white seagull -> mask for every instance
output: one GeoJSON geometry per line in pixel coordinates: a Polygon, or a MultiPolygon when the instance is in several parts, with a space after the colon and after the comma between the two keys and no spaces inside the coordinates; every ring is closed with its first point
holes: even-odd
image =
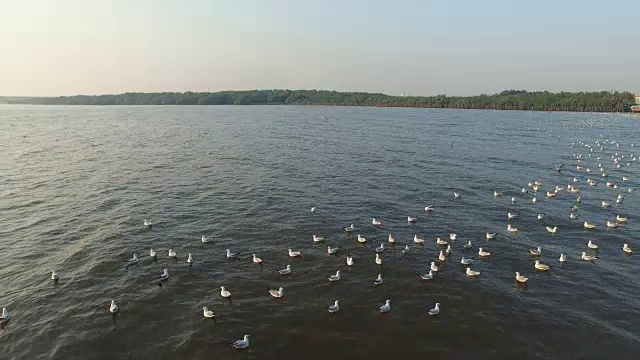
{"type": "Polygon", "coordinates": [[[353,266],[354,262],[353,257],[349,255],[347,255],[346,258],[346,262],[348,266],[353,266]]]}
{"type": "Polygon", "coordinates": [[[433,206],[429,205],[431,206],[426,206],[424,210],[428,212],[429,212],[434,210],[434,206],[433,206]]]}
{"type": "Polygon", "coordinates": [[[363,237],[359,234],[357,236],[357,241],[361,243],[365,243],[367,240],[367,239],[363,237]]]}
{"type": "Polygon", "coordinates": [[[287,275],[291,273],[291,265],[287,265],[284,269],[275,269],[282,275],[287,275]]]}
{"type": "Polygon", "coordinates": [[[169,248],[168,255],[171,258],[175,258],[177,257],[177,253],[174,250],[170,249],[169,248]]]}
{"type": "Polygon", "coordinates": [[[620,225],[617,222],[608,220],[607,221],[606,223],[607,227],[612,228],[616,228],[620,225]]]}
{"type": "Polygon", "coordinates": [[[582,257],[581,255],[582,260],[589,261],[593,261],[597,259],[595,256],[591,256],[586,254],[586,252],[582,252],[582,257]]]}
{"type": "Polygon", "coordinates": [[[500,192],[494,191],[494,195],[493,193],[494,197],[498,198],[496,197],[501,197],[502,195],[502,193],[500,192]]]}
{"type": "Polygon", "coordinates": [[[508,212],[508,219],[513,219],[517,217],[518,215],[514,213],[508,212]]]}
{"type": "Polygon", "coordinates": [[[449,237],[451,241],[455,241],[457,238],[457,234],[455,233],[451,233],[450,232],[449,237]]]}
{"type": "Polygon", "coordinates": [[[379,312],[382,313],[386,313],[390,311],[391,306],[391,302],[390,300],[386,300],[385,304],[379,307],[379,312]]]}
{"type": "Polygon", "coordinates": [[[548,265],[544,264],[542,264],[539,260],[535,260],[535,264],[534,266],[536,270],[544,271],[548,271],[550,267],[548,265]]]}
{"type": "Polygon", "coordinates": [[[596,227],[596,225],[592,223],[590,223],[586,221],[585,221],[583,225],[585,229],[595,229],[596,227]]]}
{"type": "Polygon", "coordinates": [[[598,249],[598,245],[597,245],[590,240],[589,240],[587,245],[588,247],[588,248],[596,250],[598,249]]]}
{"type": "Polygon", "coordinates": [[[153,224],[151,223],[153,222],[146,220],[148,219],[144,219],[144,226],[148,228],[151,228],[153,224]]]}
{"type": "Polygon", "coordinates": [[[422,238],[420,238],[416,235],[414,235],[414,240],[413,238],[414,243],[418,243],[422,244],[426,241],[422,238]]]}
{"type": "Polygon", "coordinates": [[[382,225],[382,221],[381,221],[377,219],[373,218],[372,223],[375,226],[380,226],[382,225]]]}
{"type": "Polygon", "coordinates": [[[311,212],[316,212],[316,207],[312,207],[311,210],[311,212]]]}
{"type": "Polygon", "coordinates": [[[321,242],[325,240],[323,237],[318,237],[320,236],[313,235],[313,241],[316,242],[321,242]]]}
{"type": "Polygon", "coordinates": [[[430,266],[430,270],[434,272],[438,272],[438,266],[434,263],[436,262],[431,262],[430,266]]]}
{"type": "Polygon", "coordinates": [[[497,233],[491,233],[487,232],[486,234],[486,238],[487,240],[494,239],[496,237],[497,233]]]}
{"type": "Polygon", "coordinates": [[[390,233],[388,237],[388,242],[392,244],[396,243],[395,242],[395,239],[390,233]]]}
{"type": "Polygon", "coordinates": [[[559,258],[559,262],[563,263],[566,262],[566,255],[565,253],[561,253],[560,257],[559,258]]]}
{"type": "Polygon", "coordinates": [[[516,277],[515,278],[518,282],[522,283],[526,283],[526,282],[529,278],[526,277],[522,275],[518,272],[515,272],[516,277]]]}
{"type": "Polygon", "coordinates": [[[382,259],[378,253],[376,253],[375,262],[378,265],[382,265],[382,259]]]}
{"type": "Polygon", "coordinates": [[[155,251],[152,247],[150,250],[150,253],[149,253],[151,257],[155,257],[157,256],[155,251]]]}
{"type": "Polygon", "coordinates": [[[334,247],[328,246],[327,249],[328,254],[333,254],[337,253],[337,252],[339,248],[340,247],[334,247]]]}
{"type": "Polygon", "coordinates": [[[552,227],[548,226],[546,226],[546,230],[551,233],[554,234],[557,232],[557,226],[552,227]]]}
{"type": "Polygon", "coordinates": [[[440,303],[436,303],[434,308],[428,311],[429,315],[434,316],[439,314],[440,310],[440,303]]]}
{"type": "MultiPolygon", "coordinates": [[[[112,299],[111,304],[109,309],[110,313],[114,314],[118,312],[119,311],[119,307],[116,303],[114,299],[113,301],[112,299]]],[[[4,314],[4,310],[6,309],[3,309],[3,316],[4,314]]]]}
{"type": "Polygon", "coordinates": [[[337,270],[335,274],[336,275],[330,275],[328,278],[328,280],[332,282],[339,281],[340,279],[340,275],[341,271],[339,270],[337,270]]]}
{"type": "Polygon", "coordinates": [[[618,223],[622,223],[627,222],[628,218],[628,217],[623,216],[619,215],[616,216],[616,220],[618,223]]]}
{"type": "Polygon", "coordinates": [[[231,252],[231,250],[230,249],[226,249],[226,258],[228,259],[237,257],[239,254],[240,253],[235,253],[231,252]]]}
{"type": "Polygon", "coordinates": [[[193,263],[192,254],[190,253],[188,253],[187,263],[190,265],[194,264],[193,263]]]}
{"type": "Polygon", "coordinates": [[[168,279],[169,277],[168,269],[166,267],[163,271],[163,272],[160,277],[161,281],[164,281],[168,279]]]}
{"type": "Polygon", "coordinates": [[[334,304],[328,307],[329,314],[330,313],[335,313],[339,311],[339,301],[337,300],[335,300],[334,304]]]}
{"type": "Polygon", "coordinates": [[[284,290],[283,287],[280,287],[280,288],[276,290],[277,289],[269,289],[269,292],[272,297],[277,298],[281,298],[283,295],[284,294],[283,291],[284,290]]]}
{"type": "Polygon", "coordinates": [[[384,244],[382,243],[381,242],[380,246],[375,249],[375,251],[379,253],[384,251],[385,247],[384,249],[384,244]]]}
{"type": "Polygon", "coordinates": [[[226,291],[225,286],[221,286],[221,290],[220,292],[221,296],[225,298],[229,298],[231,295],[231,294],[227,289],[226,291]]]}
{"type": "Polygon", "coordinates": [[[404,254],[408,253],[410,249],[409,246],[410,245],[404,245],[406,246],[402,249],[402,253],[404,254]]]}
{"type": "Polygon", "coordinates": [[[448,242],[444,240],[442,240],[439,236],[436,240],[437,245],[448,245],[448,242]]]}
{"type": "Polygon", "coordinates": [[[480,274],[480,272],[472,270],[470,267],[467,267],[466,270],[466,275],[469,276],[479,276],[480,274]]]}
{"type": "Polygon", "coordinates": [[[262,259],[258,257],[257,256],[256,254],[252,254],[252,259],[253,263],[257,264],[261,264],[262,263],[262,259]]]}
{"type": "Polygon", "coordinates": [[[625,243],[623,246],[623,251],[627,254],[632,254],[632,250],[630,246],[629,245],[625,243]]]}
{"type": "Polygon", "coordinates": [[[442,262],[446,261],[446,256],[445,256],[443,251],[441,250],[439,254],[439,255],[438,259],[442,262]]]}
{"type": "Polygon", "coordinates": [[[344,230],[347,232],[352,232],[355,228],[354,229],[354,224],[349,225],[351,226],[345,227],[344,226],[344,230]]]}
{"type": "Polygon", "coordinates": [[[57,283],[59,280],[59,278],[58,274],[54,271],[52,271],[51,274],[51,281],[52,279],[54,283],[57,283]]]}
{"type": "Polygon", "coordinates": [[[541,254],[541,248],[542,247],[538,246],[537,249],[529,249],[530,254],[536,256],[540,256],[541,254]]]}
{"type": "Polygon", "coordinates": [[[453,192],[454,198],[458,199],[461,198],[462,194],[455,192],[454,193],[453,192]]]}
{"type": "Polygon", "coordinates": [[[417,221],[417,219],[418,218],[409,216],[408,215],[407,220],[409,223],[413,223],[417,221]]]}
{"type": "Polygon", "coordinates": [[[491,255],[490,252],[484,251],[483,248],[479,248],[478,255],[482,257],[487,257],[491,255]]]}
{"type": "Polygon", "coordinates": [[[244,349],[249,347],[249,336],[247,333],[242,340],[238,340],[233,343],[232,344],[233,347],[237,349],[244,349]]]}
{"type": "Polygon", "coordinates": [[[297,251],[293,251],[292,249],[288,249],[288,255],[291,257],[297,257],[301,255],[301,252],[297,251]]]}
{"type": "Polygon", "coordinates": [[[512,232],[517,232],[518,230],[518,229],[514,227],[510,224],[508,224],[507,229],[507,231],[512,232]]]}
{"type": "Polygon", "coordinates": [[[537,215],[537,220],[541,220],[543,219],[545,215],[540,213],[538,214],[537,215]]]}
{"type": "Polygon", "coordinates": [[[434,278],[434,274],[433,270],[429,270],[429,273],[425,274],[423,274],[419,277],[424,280],[432,280],[434,278]]]}
{"type": "Polygon", "coordinates": [[[209,310],[206,306],[202,308],[203,310],[203,316],[206,318],[213,318],[215,316],[213,311],[209,310]]]}
{"type": "Polygon", "coordinates": [[[383,279],[381,274],[378,274],[378,277],[373,281],[375,285],[381,285],[383,283],[383,279]]]}
{"type": "Polygon", "coordinates": [[[201,238],[201,242],[204,243],[210,242],[211,240],[204,235],[202,235],[201,238]]]}
{"type": "Polygon", "coordinates": [[[460,263],[463,265],[467,265],[473,262],[473,258],[468,258],[462,257],[460,263]]]}

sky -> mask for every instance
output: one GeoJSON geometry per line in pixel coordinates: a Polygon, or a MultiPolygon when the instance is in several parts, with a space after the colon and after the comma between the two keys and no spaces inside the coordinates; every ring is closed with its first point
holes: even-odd
{"type": "Polygon", "coordinates": [[[0,0],[0,96],[50,96],[84,94],[109,94],[129,92],[208,91],[285,88],[376,92],[411,95],[469,95],[498,92],[505,89],[564,91],[621,90],[640,94],[640,0],[545,0],[525,1],[503,0],[134,0],[0,0]]]}

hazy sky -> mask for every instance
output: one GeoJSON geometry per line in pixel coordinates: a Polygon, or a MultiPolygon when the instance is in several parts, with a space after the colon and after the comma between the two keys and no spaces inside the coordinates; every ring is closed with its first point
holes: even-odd
{"type": "Polygon", "coordinates": [[[0,0],[0,95],[58,95],[169,91],[206,91],[277,88],[383,92],[419,95],[492,93],[509,88],[558,91],[621,90],[640,92],[640,0],[392,0],[20,0],[0,0]]]}

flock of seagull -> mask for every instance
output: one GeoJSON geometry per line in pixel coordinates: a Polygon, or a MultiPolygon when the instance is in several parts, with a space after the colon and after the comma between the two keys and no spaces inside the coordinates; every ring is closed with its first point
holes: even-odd
{"type": "MultiPolygon", "coordinates": [[[[604,179],[606,186],[619,192],[615,201],[619,206],[624,200],[623,192],[633,193],[631,186],[622,191],[622,184],[609,181],[609,170],[604,166],[602,157],[597,157],[598,169],[586,167],[586,160],[583,154],[579,153],[573,156],[576,172],[587,174],[586,185],[595,186],[599,185],[596,175],[604,179]]],[[[420,275],[421,280],[434,280],[441,264],[448,260],[452,253],[452,243],[456,242],[458,234],[451,232],[447,238],[437,237],[434,243],[441,248],[437,260],[431,261],[428,272],[420,275]]],[[[582,180],[574,177],[566,187],[569,193],[576,194],[576,203],[568,214],[570,219],[577,219],[579,207],[582,200],[578,186],[582,180]]],[[[594,147],[584,142],[572,143],[573,147],[583,146],[589,150],[587,157],[591,159],[594,149],[600,149],[604,155],[608,145],[620,146],[618,142],[606,140],[597,140],[594,147]]],[[[636,156],[617,152],[609,153],[614,168],[620,168],[625,161],[627,166],[638,160],[636,156]]],[[[535,259],[533,266],[533,271],[549,271],[551,266],[540,261],[543,251],[541,247],[529,249],[529,254],[535,259]]],[[[536,180],[529,183],[519,191],[522,195],[533,194],[530,200],[534,205],[537,201],[537,193],[541,191],[543,185],[541,181],[536,180]]],[[[460,260],[460,264],[465,267],[465,275],[471,277],[479,277],[482,272],[472,269],[473,257],[463,255],[460,260]]],[[[597,257],[587,252],[599,250],[599,246],[590,239],[585,246],[587,251],[582,251],[580,259],[584,261],[596,261],[597,257]]],[[[361,244],[367,243],[367,239],[357,232],[353,223],[343,228],[345,234],[356,234],[355,240],[361,244]]],[[[606,227],[615,228],[627,222],[629,217],[618,214],[614,220],[606,220],[606,227]]],[[[382,265],[384,261],[382,255],[387,247],[382,242],[375,250],[373,261],[378,265],[382,265]]],[[[231,344],[235,349],[243,349],[249,347],[249,333],[231,344]]],[[[518,218],[518,214],[508,211],[506,231],[512,233],[519,231],[510,221],[518,218]]],[[[0,318],[0,325],[3,329],[12,319],[7,309],[3,308],[0,318]]],[[[554,198],[565,189],[556,185],[553,190],[544,192],[544,197],[548,199],[554,198]]],[[[527,283],[530,278],[519,272],[515,272],[514,281],[522,285],[527,283]]],[[[269,295],[275,298],[282,298],[284,294],[284,287],[268,290],[269,295]]],[[[116,301],[112,300],[108,310],[114,319],[120,310],[116,301]]],[[[337,298],[326,310],[332,314],[340,311],[340,302],[337,298]]],[[[381,313],[391,312],[391,300],[387,299],[377,310],[381,313]]],[[[275,270],[281,275],[286,276],[293,272],[290,264],[275,270]]],[[[215,313],[207,307],[202,307],[203,318],[215,319],[215,313]]],[[[165,267],[157,283],[160,288],[170,275],[165,267]]],[[[220,296],[229,300],[233,294],[224,286],[220,286],[220,296]]],[[[341,281],[341,270],[327,276],[329,282],[341,281]]],[[[132,258],[127,261],[125,268],[138,264],[140,260],[137,254],[133,254],[132,258]]],[[[482,247],[478,247],[477,255],[481,258],[491,257],[491,253],[482,247]]],[[[440,303],[435,303],[434,307],[426,312],[431,316],[437,316],[440,312],[440,303]]],[[[427,241],[416,234],[412,239],[415,246],[424,245],[427,241]]],[[[226,259],[238,258],[240,253],[226,248],[226,259]]],[[[383,221],[374,217],[370,224],[380,230],[383,226],[383,221]]],[[[354,257],[348,253],[345,258],[346,264],[350,269],[354,266],[354,257]]],[[[631,255],[633,251],[628,243],[622,245],[622,254],[631,255]]],[[[261,266],[264,261],[256,254],[252,254],[251,259],[254,264],[261,266]]],[[[600,226],[584,220],[583,227],[587,230],[595,229],[600,226]]],[[[486,232],[484,237],[486,241],[496,239],[498,232],[486,232]]],[[[335,255],[340,247],[328,245],[327,250],[328,255],[335,255]]],[[[382,285],[384,281],[381,273],[372,281],[375,286],[382,285]]],[[[396,239],[390,233],[387,238],[388,246],[395,247],[396,239]]],[[[51,271],[51,281],[56,285],[60,278],[56,271],[51,271]]],[[[301,252],[288,249],[288,255],[292,258],[302,256],[301,252]]],[[[548,232],[555,235],[558,231],[558,226],[545,226],[548,232]]],[[[471,239],[462,245],[465,251],[472,249],[473,245],[471,239]]],[[[311,240],[315,243],[321,243],[326,240],[322,237],[313,235],[311,240]]],[[[158,254],[152,247],[148,255],[156,262],[158,254]]],[[[560,175],[565,168],[565,164],[555,164],[556,170],[560,175]]],[[[558,262],[565,263],[568,257],[566,253],[560,253],[558,262]]],[[[169,248],[168,257],[177,260],[177,252],[169,248]]],[[[145,219],[142,225],[149,230],[153,227],[153,223],[145,219]]],[[[611,208],[611,202],[602,200],[601,207],[605,209],[611,208]]],[[[453,200],[463,198],[462,192],[453,192],[453,200]]],[[[411,224],[419,220],[415,217],[407,216],[407,222],[411,224]]],[[[404,244],[402,251],[403,255],[410,251],[410,245],[404,244]]],[[[186,261],[190,267],[194,261],[190,252],[186,261]]],[[[435,207],[431,205],[424,208],[425,213],[434,211],[435,207]]],[[[206,243],[213,241],[203,235],[200,242],[206,243]]],[[[536,216],[537,221],[543,220],[546,214],[541,213],[536,216]]],[[[493,196],[498,198],[503,196],[502,192],[494,191],[493,196]]],[[[625,175],[621,178],[623,183],[630,181],[630,177],[625,175]]],[[[519,200],[512,195],[510,203],[515,203],[519,200]]],[[[315,213],[317,209],[313,207],[310,212],[315,213]]]]}

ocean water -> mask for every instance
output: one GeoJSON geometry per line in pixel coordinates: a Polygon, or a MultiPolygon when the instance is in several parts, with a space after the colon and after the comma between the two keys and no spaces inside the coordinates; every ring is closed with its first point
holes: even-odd
{"type": "Polygon", "coordinates": [[[0,332],[0,359],[418,359],[552,359],[636,359],[640,350],[639,211],[638,193],[625,191],[638,187],[640,146],[640,121],[614,114],[326,107],[249,106],[191,107],[106,107],[0,106],[0,307],[6,307],[13,318],[0,332]],[[452,232],[459,234],[447,262],[439,264],[436,239],[452,232]],[[375,249],[391,233],[401,245],[383,251],[383,266],[374,264],[375,249]],[[542,246],[541,262],[551,266],[550,272],[536,272],[528,249],[542,246]],[[482,273],[478,278],[468,278],[459,262],[462,255],[476,258],[471,267],[482,273]],[[543,182],[535,204],[520,190],[534,180],[543,182]],[[441,266],[433,281],[419,279],[433,260],[441,266]],[[629,222],[612,230],[604,225],[618,214],[629,215],[629,222]],[[238,351],[229,344],[250,333],[250,348],[238,351]],[[577,172],[575,155],[584,154],[583,165],[594,173],[577,172]],[[520,215],[510,222],[520,231],[507,233],[507,211],[520,215]],[[582,198],[576,221],[568,218],[577,196],[582,198]],[[514,282],[515,270],[531,278],[525,287],[514,282]],[[266,289],[284,287],[284,298],[272,299],[266,289]],[[570,193],[565,187],[576,176],[581,193],[570,193]],[[390,298],[392,311],[381,316],[376,309],[390,298]],[[202,318],[203,305],[215,311],[216,321],[202,318]],[[113,298],[121,307],[114,319],[107,310],[113,298]],[[582,250],[599,257],[594,263],[579,260],[582,250]],[[341,311],[330,315],[326,308],[339,298],[341,311]],[[141,262],[125,270],[126,261],[136,252],[141,262]],[[274,270],[292,264],[292,275],[283,277],[274,270]],[[621,248],[626,242],[639,253],[626,257],[621,248]],[[168,281],[156,286],[164,267],[171,273],[168,281]],[[565,189],[549,200],[543,195],[557,186],[565,189]],[[331,284],[326,278],[341,269],[342,280],[331,284]],[[220,297],[220,285],[232,292],[231,302],[220,297]],[[239,259],[225,259],[225,249],[241,252],[239,259]],[[441,314],[432,318],[427,312],[439,301],[441,314]],[[476,255],[480,246],[493,254],[485,260],[476,255]],[[341,246],[337,255],[327,255],[326,245],[341,246]],[[353,254],[356,263],[350,270],[345,263],[346,254],[353,254]],[[609,178],[599,177],[598,162],[608,169],[609,178]],[[413,245],[414,234],[427,239],[425,245],[413,245]],[[53,285],[49,271],[57,270],[61,281],[53,285]],[[253,252],[265,261],[262,267],[251,262],[253,252]],[[600,245],[599,251],[586,249],[588,239],[600,245]],[[595,222],[596,230],[584,230],[582,221],[595,222]],[[385,282],[379,287],[371,283],[380,272],[385,282]],[[555,172],[554,163],[567,164],[562,175],[555,172]],[[496,240],[485,240],[484,232],[499,232],[496,240]],[[289,258],[288,248],[303,252],[299,258],[289,258]],[[353,223],[357,230],[347,235],[342,227],[353,223]],[[327,238],[325,243],[313,244],[313,234],[327,238]],[[357,233],[369,239],[365,246],[356,242],[357,233]],[[625,156],[617,169],[611,155],[625,156]],[[544,226],[559,226],[555,236],[547,232],[544,226]],[[175,261],[167,257],[169,247],[179,254],[175,261]],[[557,262],[560,252],[568,253],[566,264],[557,262]],[[605,186],[606,180],[620,184],[617,190],[605,186]],[[152,247],[158,252],[157,263],[148,254],[152,247]],[[383,227],[373,227],[372,218],[382,219],[383,227]],[[186,266],[187,253],[193,254],[194,265],[186,266]],[[587,186],[586,178],[598,179],[597,186],[587,186]],[[600,207],[602,199],[613,203],[610,209],[600,207]],[[154,222],[152,229],[143,227],[144,218],[154,222]],[[407,224],[407,216],[418,216],[416,224],[407,224]],[[399,251],[405,243],[411,247],[407,255],[399,251]],[[624,202],[616,204],[617,193],[624,194],[624,202]],[[431,214],[423,210],[428,204],[436,208],[431,214]],[[462,248],[471,239],[473,250],[462,248]],[[213,240],[202,244],[202,234],[213,240]]]}

